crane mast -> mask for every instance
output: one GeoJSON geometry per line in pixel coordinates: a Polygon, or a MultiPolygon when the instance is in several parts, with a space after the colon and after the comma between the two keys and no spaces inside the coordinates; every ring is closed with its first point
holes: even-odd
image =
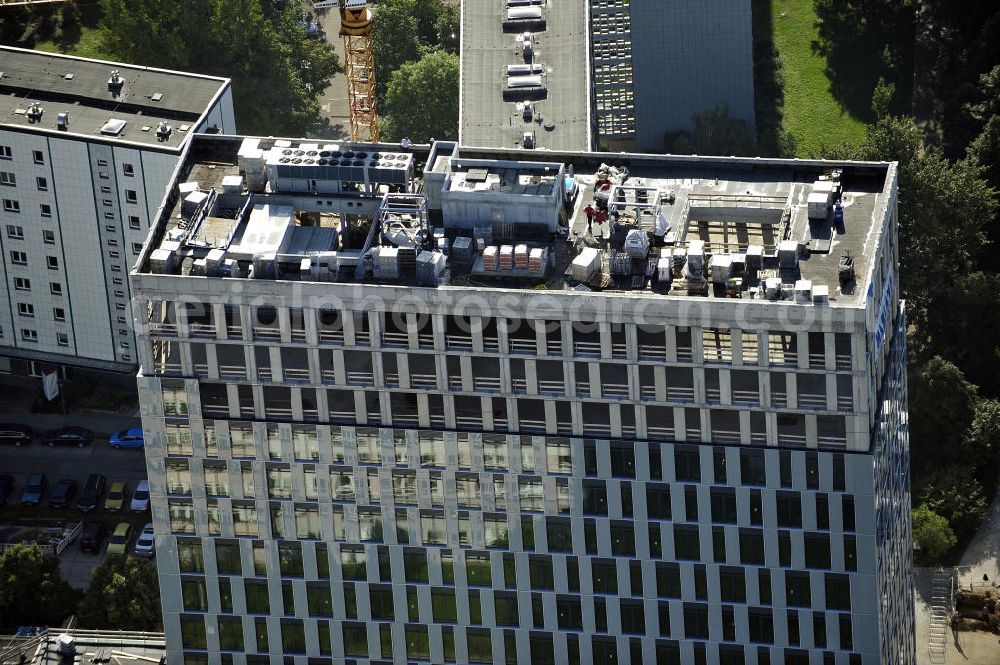
{"type": "Polygon", "coordinates": [[[318,0],[313,3],[314,9],[339,8],[341,21],[340,34],[344,39],[345,67],[348,84],[349,114],[352,140],[362,142],[379,142],[379,137],[372,35],[373,13],[366,0],[318,0]]]}

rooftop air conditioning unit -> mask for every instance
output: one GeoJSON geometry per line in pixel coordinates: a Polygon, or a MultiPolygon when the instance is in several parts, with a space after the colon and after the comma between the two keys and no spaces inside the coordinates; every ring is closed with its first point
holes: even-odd
{"type": "Polygon", "coordinates": [[[58,131],[67,131],[69,122],[69,116],[68,112],[62,112],[57,114],[57,119],[56,121],[58,131]]]}

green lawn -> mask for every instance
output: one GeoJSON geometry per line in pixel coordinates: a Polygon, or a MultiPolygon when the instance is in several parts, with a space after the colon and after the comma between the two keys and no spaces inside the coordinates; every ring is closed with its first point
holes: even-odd
{"type": "MultiPolygon", "coordinates": [[[[784,82],[784,127],[797,139],[796,152],[799,157],[816,156],[822,146],[838,145],[845,140],[855,142],[864,137],[866,124],[847,113],[831,94],[829,80],[825,72],[826,59],[812,51],[812,42],[818,38],[813,0],[761,0],[770,3],[773,39],[781,57],[784,82]]],[[[763,31],[767,26],[758,26],[763,31]]]]}
{"type": "Polygon", "coordinates": [[[38,42],[35,47],[38,50],[56,53],[62,53],[81,57],[105,60],[112,60],[116,59],[101,50],[101,36],[99,28],[85,26],[81,27],[81,37],[76,43],[69,45],[58,44],[52,41],[38,42]]]}

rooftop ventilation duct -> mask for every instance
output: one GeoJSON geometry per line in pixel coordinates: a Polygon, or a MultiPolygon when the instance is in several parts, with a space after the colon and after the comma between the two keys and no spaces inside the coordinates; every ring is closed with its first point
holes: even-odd
{"type": "Polygon", "coordinates": [[[67,131],[69,123],[69,116],[68,112],[62,112],[57,114],[57,118],[56,122],[58,130],[63,131],[67,131]]]}
{"type": "Polygon", "coordinates": [[[118,69],[111,70],[111,75],[108,81],[108,88],[109,92],[116,96],[120,93],[124,83],[124,79],[122,78],[118,69]]]}
{"type": "Polygon", "coordinates": [[[156,132],[156,135],[159,141],[164,141],[168,140],[172,132],[172,128],[170,124],[164,120],[159,122],[156,132]]]}
{"type": "Polygon", "coordinates": [[[44,111],[43,107],[37,102],[32,102],[26,114],[30,122],[34,123],[40,121],[43,115],[44,111]]]}

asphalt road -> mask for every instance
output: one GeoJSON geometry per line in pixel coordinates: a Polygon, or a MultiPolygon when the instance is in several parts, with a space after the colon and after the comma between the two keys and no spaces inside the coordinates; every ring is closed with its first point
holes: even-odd
{"type": "MultiPolygon", "coordinates": [[[[0,446],[0,472],[12,475],[15,480],[15,488],[6,506],[0,508],[0,523],[11,520],[30,521],[33,516],[43,520],[61,518],[70,521],[106,520],[110,532],[119,521],[127,521],[139,528],[149,520],[149,515],[130,513],[127,509],[121,513],[106,513],[102,506],[93,513],[82,513],[76,509],[75,498],[69,509],[53,510],[47,507],[48,494],[55,483],[62,479],[75,479],[81,487],[90,473],[102,473],[110,483],[117,480],[125,480],[131,491],[146,475],[145,458],[142,449],[113,450],[107,443],[108,435],[115,430],[138,425],[138,419],[130,418],[70,415],[66,420],[68,424],[88,427],[97,435],[91,445],[83,448],[67,447],[49,448],[38,441],[23,447],[0,446]],[[34,473],[46,474],[49,487],[41,505],[36,507],[22,507],[18,501],[28,476],[34,473]]],[[[77,588],[85,588],[88,584],[93,570],[105,556],[80,552],[77,542],[67,548],[60,557],[63,577],[77,588]]],[[[25,422],[39,430],[62,425],[62,416],[41,416],[25,414],[0,414],[0,422],[25,422]]]]}
{"type": "MultiPolygon", "coordinates": [[[[322,133],[324,138],[336,140],[350,140],[350,132],[347,83],[346,74],[338,74],[331,79],[329,87],[317,98],[320,105],[322,117],[328,121],[329,125],[322,133]]],[[[322,26],[327,40],[335,49],[342,65],[345,61],[343,38],[339,36],[340,22],[337,10],[313,11],[311,1],[302,1],[303,10],[314,14],[314,20],[322,26]]]]}

